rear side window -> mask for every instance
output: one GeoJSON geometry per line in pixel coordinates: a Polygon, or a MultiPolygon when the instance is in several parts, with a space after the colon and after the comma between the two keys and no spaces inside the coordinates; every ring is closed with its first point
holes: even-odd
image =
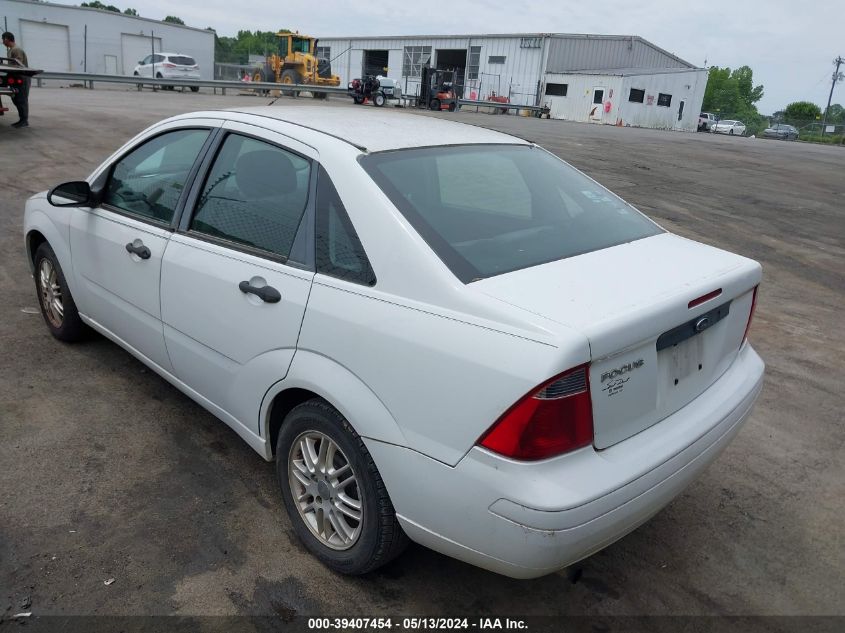
{"type": "Polygon", "coordinates": [[[105,190],[103,202],[136,216],[169,224],[172,219],[189,173],[209,134],[208,130],[191,129],[164,133],[137,147],[115,164],[105,190]]]}
{"type": "Polygon", "coordinates": [[[316,243],[316,268],[318,272],[347,281],[372,286],[376,281],[375,275],[361,243],[335,188],[324,168],[320,167],[318,175],[317,196],[316,243]]]}
{"type": "Polygon", "coordinates": [[[370,154],[359,159],[364,168],[447,266],[464,283],[597,250],[659,234],[662,230],[635,209],[567,164],[537,147],[511,145],[486,145],[411,149],[370,154]]]}
{"type": "Polygon", "coordinates": [[[207,177],[190,226],[193,231],[248,247],[257,249],[286,260],[307,204],[311,165],[309,160],[279,147],[251,138],[231,133],[224,142],[207,177]]]}

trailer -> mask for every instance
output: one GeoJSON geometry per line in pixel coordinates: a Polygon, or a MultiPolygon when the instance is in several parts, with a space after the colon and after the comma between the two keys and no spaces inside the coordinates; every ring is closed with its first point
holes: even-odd
{"type": "Polygon", "coordinates": [[[14,97],[23,86],[27,80],[34,76],[43,72],[42,70],[32,69],[23,65],[17,60],[5,57],[0,57],[0,116],[10,109],[2,105],[2,95],[14,97]]]}

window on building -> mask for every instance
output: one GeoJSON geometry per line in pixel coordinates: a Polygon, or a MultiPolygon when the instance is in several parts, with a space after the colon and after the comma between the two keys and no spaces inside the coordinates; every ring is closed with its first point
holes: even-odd
{"type": "Polygon", "coordinates": [[[521,37],[520,48],[541,48],[542,37],[521,37]]]}
{"type": "Polygon", "coordinates": [[[488,57],[488,64],[504,64],[506,61],[506,56],[492,56],[492,55],[488,57]]]}
{"type": "Polygon", "coordinates": [[[670,107],[671,105],[672,95],[669,94],[659,93],[657,103],[658,106],[670,107]]]}
{"type": "Polygon", "coordinates": [[[319,59],[323,59],[329,61],[331,60],[331,47],[325,46],[317,46],[315,49],[315,56],[319,59]]]}
{"type": "Polygon", "coordinates": [[[431,46],[404,46],[403,65],[403,76],[408,77],[420,77],[423,65],[430,62],[432,49],[431,46]]]}
{"type": "Polygon", "coordinates": [[[479,71],[481,47],[479,46],[470,46],[470,52],[467,73],[467,79],[478,79],[479,71]]]}
{"type": "Polygon", "coordinates": [[[567,96],[568,88],[568,84],[551,83],[547,83],[546,88],[546,96],[567,96]]]}
{"type": "Polygon", "coordinates": [[[645,99],[645,91],[640,89],[631,88],[629,96],[629,101],[632,102],[643,103],[645,99]]]}

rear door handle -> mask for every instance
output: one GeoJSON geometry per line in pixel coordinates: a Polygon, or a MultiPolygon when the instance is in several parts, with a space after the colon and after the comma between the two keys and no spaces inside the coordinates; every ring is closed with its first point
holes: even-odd
{"type": "Polygon", "coordinates": [[[281,299],[281,295],[279,291],[270,286],[257,287],[250,284],[249,281],[241,281],[239,284],[239,289],[246,294],[252,294],[258,297],[267,303],[278,303],[281,299]]]}
{"type": "Polygon", "coordinates": [[[148,247],[144,246],[140,239],[135,241],[139,243],[137,245],[133,242],[127,243],[125,247],[128,252],[136,255],[140,258],[145,260],[151,258],[151,252],[148,247]]]}

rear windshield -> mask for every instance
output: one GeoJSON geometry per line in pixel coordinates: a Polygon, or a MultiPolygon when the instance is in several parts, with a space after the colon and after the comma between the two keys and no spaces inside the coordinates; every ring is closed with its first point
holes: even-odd
{"type": "Polygon", "coordinates": [[[475,145],[403,150],[375,153],[360,158],[362,166],[454,274],[465,283],[645,238],[663,232],[653,222],[616,196],[556,157],[537,147],[508,145],[475,145]]]}
{"type": "Polygon", "coordinates": [[[194,58],[187,56],[169,56],[169,60],[173,63],[179,65],[183,65],[192,66],[196,64],[194,58]]]}

